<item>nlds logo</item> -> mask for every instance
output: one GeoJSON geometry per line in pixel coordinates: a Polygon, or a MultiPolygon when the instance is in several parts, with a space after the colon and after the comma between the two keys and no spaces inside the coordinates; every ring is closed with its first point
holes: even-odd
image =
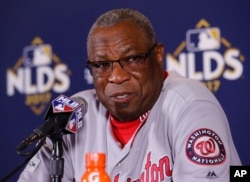
{"type": "Polygon", "coordinates": [[[173,53],[168,53],[166,57],[166,65],[168,70],[174,70],[186,77],[199,80],[203,82],[211,91],[216,92],[219,88],[221,84],[221,79],[229,80],[233,81],[238,79],[242,76],[243,72],[243,68],[244,56],[241,54],[239,49],[232,46],[228,40],[221,35],[222,33],[218,27],[210,27],[209,23],[203,19],[198,22],[195,29],[191,29],[186,32],[186,40],[181,43],[173,53]]]}
{"type": "Polygon", "coordinates": [[[70,71],[66,64],[62,63],[58,56],[53,53],[51,45],[47,44],[44,44],[42,40],[38,36],[32,41],[32,45],[26,46],[23,50],[23,55],[16,63],[12,68],[7,70],[7,96],[14,96],[17,90],[21,94],[26,94],[25,104],[30,107],[33,112],[38,115],[42,113],[47,106],[50,101],[51,97],[51,91],[58,93],[62,93],[68,90],[70,83],[70,77],[69,79],[70,71]]]}

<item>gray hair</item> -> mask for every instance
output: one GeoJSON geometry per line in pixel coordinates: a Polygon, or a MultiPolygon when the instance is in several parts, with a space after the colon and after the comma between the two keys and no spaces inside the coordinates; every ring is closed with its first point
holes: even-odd
{"type": "Polygon", "coordinates": [[[144,32],[145,40],[147,40],[148,44],[153,44],[157,42],[156,35],[153,27],[150,21],[146,16],[139,12],[139,11],[127,8],[123,8],[121,9],[117,9],[111,10],[99,16],[98,18],[92,26],[89,32],[87,39],[87,49],[93,32],[95,28],[100,27],[109,27],[114,25],[126,19],[129,19],[135,22],[138,27],[144,32]]]}

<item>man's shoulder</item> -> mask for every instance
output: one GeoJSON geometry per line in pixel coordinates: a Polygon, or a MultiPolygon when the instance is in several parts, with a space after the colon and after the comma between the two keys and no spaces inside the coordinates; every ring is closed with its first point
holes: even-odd
{"type": "Polygon", "coordinates": [[[174,71],[170,71],[168,76],[164,83],[164,89],[167,94],[173,94],[176,96],[178,96],[183,99],[187,101],[195,100],[199,99],[198,100],[202,99],[203,100],[214,100],[214,95],[198,80],[187,78],[181,75],[174,71]]]}

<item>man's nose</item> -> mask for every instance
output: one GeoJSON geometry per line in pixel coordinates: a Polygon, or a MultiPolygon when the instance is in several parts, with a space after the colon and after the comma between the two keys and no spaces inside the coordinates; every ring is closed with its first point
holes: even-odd
{"type": "Polygon", "coordinates": [[[117,83],[117,84],[121,83],[130,79],[130,73],[128,71],[124,70],[120,62],[114,62],[112,66],[112,70],[108,78],[109,81],[113,83],[117,83]]]}

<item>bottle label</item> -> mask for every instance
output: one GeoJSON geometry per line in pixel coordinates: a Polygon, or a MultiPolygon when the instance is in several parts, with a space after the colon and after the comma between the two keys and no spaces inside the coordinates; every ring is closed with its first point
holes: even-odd
{"type": "Polygon", "coordinates": [[[100,177],[99,176],[99,172],[91,172],[88,177],[88,181],[91,182],[99,182],[100,177]]]}

